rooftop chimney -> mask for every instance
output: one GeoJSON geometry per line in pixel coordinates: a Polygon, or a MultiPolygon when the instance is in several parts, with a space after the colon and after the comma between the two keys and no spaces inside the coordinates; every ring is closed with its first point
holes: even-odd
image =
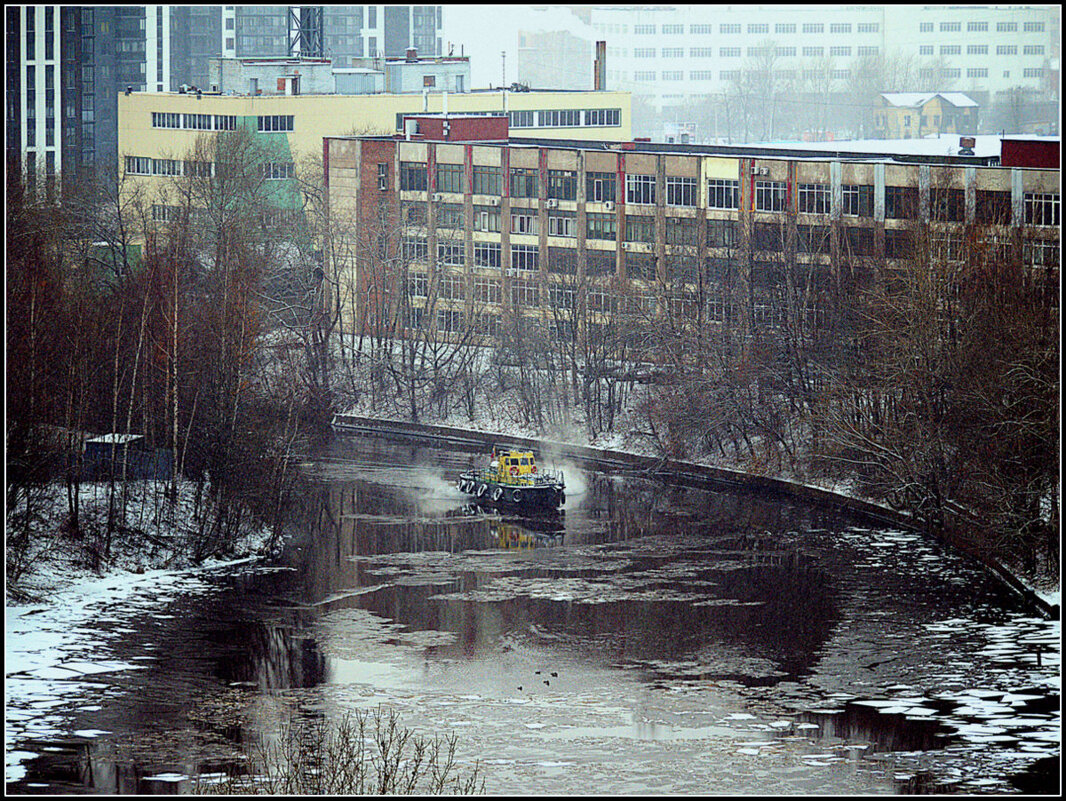
{"type": "Polygon", "coordinates": [[[606,89],[606,41],[596,41],[595,46],[594,75],[594,90],[598,91],[602,91],[606,89]]]}

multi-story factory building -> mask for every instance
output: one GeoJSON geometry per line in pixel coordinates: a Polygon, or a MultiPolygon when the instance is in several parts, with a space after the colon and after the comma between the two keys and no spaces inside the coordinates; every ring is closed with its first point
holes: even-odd
{"type": "Polygon", "coordinates": [[[501,120],[429,116],[408,123],[406,136],[328,137],[325,146],[329,202],[354,243],[344,268],[352,280],[352,326],[362,333],[381,333],[376,326],[393,326],[399,305],[406,305],[406,324],[493,334],[521,317],[537,320],[549,328],[597,326],[622,309],[652,315],[679,311],[710,324],[729,320],[749,331],[784,325],[784,287],[805,289],[804,324],[819,325],[833,294],[864,278],[928,257],[951,261],[972,258],[977,241],[1003,263],[1023,267],[1046,284],[1051,303],[1057,303],[1060,206],[1059,169],[999,165],[999,159],[970,157],[902,158],[889,153],[853,153],[509,138],[501,120]]]}

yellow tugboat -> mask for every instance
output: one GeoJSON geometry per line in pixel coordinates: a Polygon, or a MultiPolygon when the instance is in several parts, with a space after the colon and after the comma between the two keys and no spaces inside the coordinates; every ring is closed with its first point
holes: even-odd
{"type": "Polygon", "coordinates": [[[510,450],[497,452],[494,447],[491,461],[487,469],[472,471],[460,474],[457,486],[460,491],[471,496],[479,503],[519,507],[557,508],[565,502],[565,482],[562,472],[538,471],[534,452],[510,450]]]}

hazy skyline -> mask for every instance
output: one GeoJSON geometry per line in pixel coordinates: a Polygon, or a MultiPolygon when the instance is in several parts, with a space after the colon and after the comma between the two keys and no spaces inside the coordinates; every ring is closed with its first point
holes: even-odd
{"type": "Polygon", "coordinates": [[[575,33],[586,31],[587,38],[592,39],[591,29],[586,26],[565,7],[553,6],[548,8],[525,5],[463,5],[443,5],[443,21],[442,44],[446,54],[451,43],[457,56],[461,52],[471,57],[471,81],[474,89],[513,83],[518,77],[517,60],[518,30],[568,30],[575,33]],[[506,61],[500,56],[506,51],[506,61]]]}

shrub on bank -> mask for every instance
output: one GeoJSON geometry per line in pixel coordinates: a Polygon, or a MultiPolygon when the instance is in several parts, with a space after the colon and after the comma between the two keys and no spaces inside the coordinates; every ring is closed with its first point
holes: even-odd
{"type": "Polygon", "coordinates": [[[231,769],[219,778],[200,777],[192,788],[198,794],[334,795],[427,795],[456,794],[467,795],[485,792],[478,762],[467,772],[462,772],[455,761],[457,738],[454,734],[430,738],[416,734],[401,724],[396,711],[379,709],[372,711],[353,711],[334,724],[320,717],[299,720],[285,726],[276,741],[245,746],[245,772],[231,769]]]}

